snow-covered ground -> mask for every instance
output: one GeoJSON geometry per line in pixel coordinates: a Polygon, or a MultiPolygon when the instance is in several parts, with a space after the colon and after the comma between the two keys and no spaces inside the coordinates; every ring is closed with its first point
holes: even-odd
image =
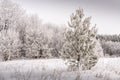
{"type": "Polygon", "coordinates": [[[95,70],[103,71],[108,70],[106,71],[114,72],[118,74],[120,73],[120,58],[100,58],[97,63],[92,69],[93,70],[97,71],[95,70]]]}
{"type": "Polygon", "coordinates": [[[65,65],[65,61],[61,59],[48,59],[32,60],[18,60],[14,61],[0,62],[0,80],[120,80],[120,76],[118,72],[116,72],[116,70],[120,71],[120,59],[118,58],[100,58],[97,64],[91,69],[93,70],[85,71],[77,71],[71,72],[67,71],[67,65],[65,65]]]}
{"type": "MultiPolygon", "coordinates": [[[[35,76],[39,77],[39,76],[47,73],[48,74],[52,73],[56,71],[56,72],[65,71],[67,70],[67,66],[65,65],[65,61],[61,59],[41,59],[39,60],[18,60],[14,61],[0,62],[0,77],[2,77],[3,79],[3,77],[7,79],[5,80],[11,79],[9,80],[13,80],[15,77],[15,80],[16,80],[16,77],[20,77],[21,75],[21,78],[25,76],[28,77],[26,76],[31,76],[35,77],[35,76]]],[[[22,80],[24,80],[23,78],[22,80]]],[[[1,80],[1,78],[0,79],[1,80]]]]}
{"type": "Polygon", "coordinates": [[[61,59],[41,59],[39,60],[19,60],[13,61],[1,62],[0,65],[0,71],[13,70],[18,69],[22,71],[26,71],[34,69],[34,70],[39,71],[47,71],[62,70],[66,70],[67,68],[66,64],[65,66],[65,61],[61,59]]]}

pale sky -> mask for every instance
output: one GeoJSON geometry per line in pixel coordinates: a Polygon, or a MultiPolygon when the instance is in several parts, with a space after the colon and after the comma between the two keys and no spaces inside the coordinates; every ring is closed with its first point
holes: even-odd
{"type": "Polygon", "coordinates": [[[27,13],[32,14],[38,14],[39,16],[43,21],[48,23],[49,22],[55,24],[61,25],[63,24],[67,24],[68,21],[71,14],[79,7],[83,8],[84,10],[84,12],[87,17],[92,16],[92,25],[97,24],[98,32],[98,33],[103,34],[120,34],[120,0],[13,0],[16,2],[20,4],[27,12],[27,13]]]}

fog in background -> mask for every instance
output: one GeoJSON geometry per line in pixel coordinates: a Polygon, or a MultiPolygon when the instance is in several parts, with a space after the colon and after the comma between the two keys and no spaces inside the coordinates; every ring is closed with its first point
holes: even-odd
{"type": "Polygon", "coordinates": [[[18,3],[26,10],[28,14],[34,14],[32,13],[38,14],[43,21],[43,22],[52,23],[59,25],[63,24],[67,24],[68,21],[71,14],[72,13],[79,7],[83,8],[86,16],[92,16],[92,24],[97,24],[98,30],[99,28],[98,33],[103,34],[119,34],[120,25],[119,20],[120,22],[120,0],[13,0],[18,3]]]}

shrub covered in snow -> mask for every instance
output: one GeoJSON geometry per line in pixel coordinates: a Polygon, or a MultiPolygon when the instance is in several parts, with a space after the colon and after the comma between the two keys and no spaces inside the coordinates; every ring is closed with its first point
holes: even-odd
{"type": "Polygon", "coordinates": [[[101,41],[101,43],[103,50],[104,54],[107,56],[119,57],[120,55],[120,42],[116,42],[108,41],[101,41]]]}
{"type": "Polygon", "coordinates": [[[99,58],[104,57],[103,49],[101,45],[99,40],[96,40],[96,44],[94,50],[95,55],[99,58]]]}

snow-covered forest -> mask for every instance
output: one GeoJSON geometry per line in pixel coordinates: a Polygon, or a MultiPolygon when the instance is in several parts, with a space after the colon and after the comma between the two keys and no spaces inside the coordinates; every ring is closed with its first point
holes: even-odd
{"type": "Polygon", "coordinates": [[[96,25],[92,24],[91,19],[93,17],[86,17],[83,9],[81,8],[77,8],[73,13],[72,12],[67,25],[56,25],[52,23],[43,23],[40,17],[36,14],[27,14],[25,9],[23,9],[20,5],[16,3],[12,0],[0,0],[0,80],[120,80],[120,73],[119,69],[120,65],[119,59],[120,53],[120,35],[104,35],[98,34],[99,29],[98,29],[96,25]]]}

